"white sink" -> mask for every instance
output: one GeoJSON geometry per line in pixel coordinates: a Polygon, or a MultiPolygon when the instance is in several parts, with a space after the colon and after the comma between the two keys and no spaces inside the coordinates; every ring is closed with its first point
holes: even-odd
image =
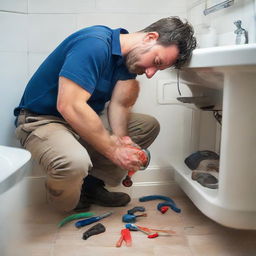
{"type": "Polygon", "coordinates": [[[188,65],[189,68],[216,67],[220,67],[227,66],[231,67],[236,66],[252,65],[256,65],[256,44],[247,44],[243,45],[234,45],[214,47],[198,49],[195,49],[189,64],[188,65]]]}
{"type": "Polygon", "coordinates": [[[256,44],[247,44],[245,45],[235,45],[215,47],[196,49],[193,52],[192,57],[188,65],[183,68],[180,73],[180,76],[183,81],[184,82],[194,86],[191,86],[192,93],[199,93],[198,90],[194,92],[195,87],[196,86],[200,86],[219,90],[223,89],[224,81],[224,74],[227,70],[238,72],[242,70],[245,71],[253,71],[252,67],[256,65],[256,44]]]}
{"type": "Polygon", "coordinates": [[[251,73],[255,72],[256,60],[256,44],[247,44],[245,45],[235,45],[195,49],[193,52],[192,57],[188,65],[181,69],[180,74],[181,81],[189,87],[194,98],[203,97],[213,99],[205,103],[205,105],[214,105],[216,110],[222,107],[222,93],[224,85],[224,80],[228,78],[227,73],[232,74],[241,72],[246,73],[251,72],[251,73]]]}
{"type": "Polygon", "coordinates": [[[4,146],[0,146],[0,194],[4,193],[6,191],[18,182],[24,177],[25,173],[25,169],[23,168],[22,168],[29,160],[31,156],[30,152],[26,150],[18,148],[4,146]]]}

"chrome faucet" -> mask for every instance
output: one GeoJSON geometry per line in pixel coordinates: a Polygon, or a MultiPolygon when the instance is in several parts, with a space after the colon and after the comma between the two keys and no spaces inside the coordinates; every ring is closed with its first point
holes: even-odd
{"type": "Polygon", "coordinates": [[[236,38],[235,43],[238,44],[248,44],[248,31],[243,28],[242,29],[241,23],[242,25],[242,21],[240,20],[238,20],[234,22],[235,27],[236,25],[236,30],[233,32],[236,34],[236,38]]]}

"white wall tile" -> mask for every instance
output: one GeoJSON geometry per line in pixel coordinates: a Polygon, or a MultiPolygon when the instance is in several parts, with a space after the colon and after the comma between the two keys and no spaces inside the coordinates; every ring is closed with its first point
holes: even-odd
{"type": "Polygon", "coordinates": [[[209,25],[214,28],[219,36],[218,40],[220,45],[224,45],[235,44],[234,35],[235,26],[234,26],[233,22],[239,19],[243,21],[242,25],[249,33],[249,43],[256,43],[256,19],[255,0],[237,0],[234,5],[228,8],[220,10],[214,13],[212,13],[206,16],[203,15],[204,4],[203,2],[196,5],[192,8],[188,10],[188,17],[191,23],[194,25],[196,33],[200,33],[200,25],[205,24],[209,25]]]}
{"type": "Polygon", "coordinates": [[[180,1],[172,0],[160,0],[156,1],[142,0],[128,0],[130,1],[124,0],[96,0],[96,5],[97,9],[106,11],[117,12],[121,12],[125,13],[129,12],[138,13],[157,13],[162,12],[166,13],[167,12],[171,13],[176,12],[184,12],[186,7],[186,0],[178,0],[180,1]]]}
{"type": "Polygon", "coordinates": [[[37,0],[28,0],[29,3],[28,8],[28,13],[77,13],[86,12],[90,11],[95,10],[95,0],[43,0],[45,1],[37,0]]]}
{"type": "Polygon", "coordinates": [[[232,32],[225,32],[227,33],[222,33],[218,35],[218,46],[229,45],[235,44],[235,34],[232,32]]]}
{"type": "Polygon", "coordinates": [[[192,8],[189,10],[188,14],[188,18],[193,25],[196,26],[203,24],[206,24],[210,22],[210,21],[209,17],[208,17],[203,14],[203,10],[205,9],[205,4],[203,3],[199,3],[201,4],[196,5],[192,8]]]}
{"type": "Polygon", "coordinates": [[[27,0],[1,0],[0,3],[0,10],[14,12],[18,12],[27,13],[27,11],[28,5],[27,0]]]}
{"type": "Polygon", "coordinates": [[[0,140],[0,144],[5,145],[12,145],[16,140],[14,134],[14,121],[13,110],[18,104],[22,95],[27,82],[27,53],[5,53],[1,52],[0,55],[0,75],[1,79],[0,88],[0,94],[5,97],[1,97],[0,105],[1,113],[1,125],[0,140]]]}
{"type": "Polygon", "coordinates": [[[238,1],[234,6],[221,10],[218,12],[210,14],[209,17],[213,26],[218,27],[219,33],[223,33],[233,31],[235,30],[235,27],[233,23],[234,21],[239,19],[243,21],[243,25],[247,26],[248,27],[249,22],[254,19],[253,1],[251,0],[246,0],[242,1],[238,1]]]}
{"type": "Polygon", "coordinates": [[[31,78],[32,76],[41,64],[46,58],[50,53],[50,52],[46,53],[29,53],[28,58],[28,77],[31,78]]]}
{"type": "Polygon", "coordinates": [[[60,14],[56,15],[52,14],[28,14],[29,28],[29,52],[47,52],[51,51],[56,48],[59,43],[61,42],[68,36],[76,30],[76,16],[68,14],[60,14]]]}
{"type": "Polygon", "coordinates": [[[204,0],[188,0],[187,3],[187,7],[190,8],[196,5],[198,5],[206,1],[204,0]]]}
{"type": "MultiPolygon", "coordinates": [[[[225,34],[225,39],[226,37],[227,42],[233,40],[234,36],[230,34],[231,35],[229,39],[227,37],[228,33],[233,33],[236,28],[233,22],[238,19],[242,20],[242,27],[244,27],[249,33],[249,42],[251,43],[256,42],[255,39],[255,29],[256,31],[255,22],[255,14],[253,6],[253,0],[243,0],[245,1],[240,1],[236,2],[234,6],[226,9],[219,12],[213,13],[210,18],[211,18],[211,22],[212,26],[218,29],[218,33],[222,35],[223,34],[225,34]]],[[[233,41],[234,45],[235,41],[233,41]]]]}
{"type": "Polygon", "coordinates": [[[159,105],[157,102],[157,87],[159,79],[176,79],[176,74],[168,69],[169,70],[160,71],[154,76],[150,79],[147,79],[145,75],[139,76],[137,78],[140,83],[140,92],[139,97],[134,107],[134,112],[143,113],[151,115],[156,117],[160,123],[161,127],[160,133],[156,140],[149,148],[152,156],[150,166],[169,166],[173,162],[180,158],[183,148],[183,122],[184,116],[183,111],[183,107],[174,105],[159,105]]]}
{"type": "Polygon", "coordinates": [[[27,16],[23,14],[9,13],[0,12],[0,32],[1,36],[0,45],[0,51],[27,51],[27,30],[28,32],[27,16]]]}
{"type": "MultiPolygon", "coordinates": [[[[78,21],[77,21],[79,29],[85,27],[93,25],[104,25],[108,26],[112,28],[117,28],[121,27],[125,28],[130,32],[134,32],[142,29],[154,22],[164,17],[166,17],[169,15],[167,13],[163,14],[144,14],[128,13],[124,15],[125,14],[111,13],[112,14],[106,13],[100,13],[102,14],[95,13],[91,14],[87,13],[89,14],[84,14],[78,15],[78,21]]],[[[181,16],[179,17],[183,18],[187,15],[184,13],[177,13],[176,15],[181,16]]]]}
{"type": "MultiPolygon", "coordinates": [[[[186,19],[186,10],[187,0],[163,0],[156,1],[140,0],[132,0],[128,1],[120,0],[47,0],[43,1],[39,0],[28,0],[28,30],[29,34],[28,41],[28,59],[24,59],[29,62],[21,68],[15,66],[15,75],[12,79],[11,75],[5,78],[5,82],[12,86],[4,93],[13,94],[12,100],[8,103],[3,101],[4,106],[8,109],[8,114],[5,114],[5,123],[3,137],[0,136],[0,142],[9,143],[2,138],[14,138],[13,134],[13,123],[12,112],[14,107],[18,104],[24,88],[29,77],[31,77],[43,60],[59,43],[76,30],[90,25],[101,24],[109,26],[113,28],[122,27],[126,28],[131,32],[137,31],[145,27],[161,18],[169,16],[179,16],[186,19]],[[26,78],[15,80],[21,73],[29,73],[26,78]]],[[[155,142],[150,148],[152,155],[151,165],[156,166],[169,166],[172,162],[179,158],[183,149],[183,137],[184,131],[179,128],[183,126],[184,118],[183,108],[179,106],[162,105],[158,105],[156,97],[157,85],[158,79],[166,78],[170,78],[171,74],[167,71],[162,71],[153,78],[149,80],[144,76],[140,76],[141,86],[141,91],[139,99],[135,106],[134,111],[150,114],[157,117],[161,124],[161,133],[155,142]]],[[[9,66],[7,68],[10,75],[14,69],[9,66]]]]}

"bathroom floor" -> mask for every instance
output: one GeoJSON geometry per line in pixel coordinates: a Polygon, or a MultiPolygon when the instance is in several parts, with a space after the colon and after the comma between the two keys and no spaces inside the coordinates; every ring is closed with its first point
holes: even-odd
{"type": "Polygon", "coordinates": [[[83,232],[97,223],[78,229],[76,228],[73,221],[58,229],[57,224],[64,216],[50,210],[46,204],[29,207],[20,215],[22,219],[22,228],[19,237],[19,242],[16,246],[14,239],[9,239],[8,246],[8,255],[15,256],[27,255],[40,256],[87,256],[99,255],[108,256],[123,255],[121,256],[136,254],[142,256],[160,255],[185,256],[224,256],[228,255],[237,256],[252,256],[256,255],[256,231],[240,231],[224,227],[216,223],[205,216],[199,211],[187,197],[172,197],[177,205],[183,212],[177,213],[169,209],[164,215],[155,208],[160,201],[152,201],[141,203],[135,198],[127,207],[115,208],[109,208],[97,206],[92,206],[91,211],[98,215],[108,211],[114,211],[112,215],[100,221],[106,228],[106,232],[90,237],[86,240],[81,239],[83,232]],[[147,235],[138,231],[132,231],[132,246],[127,248],[124,242],[121,248],[116,248],[115,245],[120,236],[120,232],[124,225],[122,221],[122,215],[135,206],[145,206],[148,216],[137,218],[136,224],[147,227],[162,229],[171,229],[176,231],[176,235],[170,236],[162,236],[152,239],[147,238],[147,235]]]}

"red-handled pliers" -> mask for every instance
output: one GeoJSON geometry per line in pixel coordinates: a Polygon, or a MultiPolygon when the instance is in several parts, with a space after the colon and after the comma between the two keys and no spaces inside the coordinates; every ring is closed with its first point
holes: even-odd
{"type": "Polygon", "coordinates": [[[130,247],[132,244],[131,234],[129,229],[127,228],[123,229],[121,231],[121,236],[117,242],[116,245],[116,247],[121,247],[123,241],[125,241],[126,245],[126,246],[130,247]]]}

